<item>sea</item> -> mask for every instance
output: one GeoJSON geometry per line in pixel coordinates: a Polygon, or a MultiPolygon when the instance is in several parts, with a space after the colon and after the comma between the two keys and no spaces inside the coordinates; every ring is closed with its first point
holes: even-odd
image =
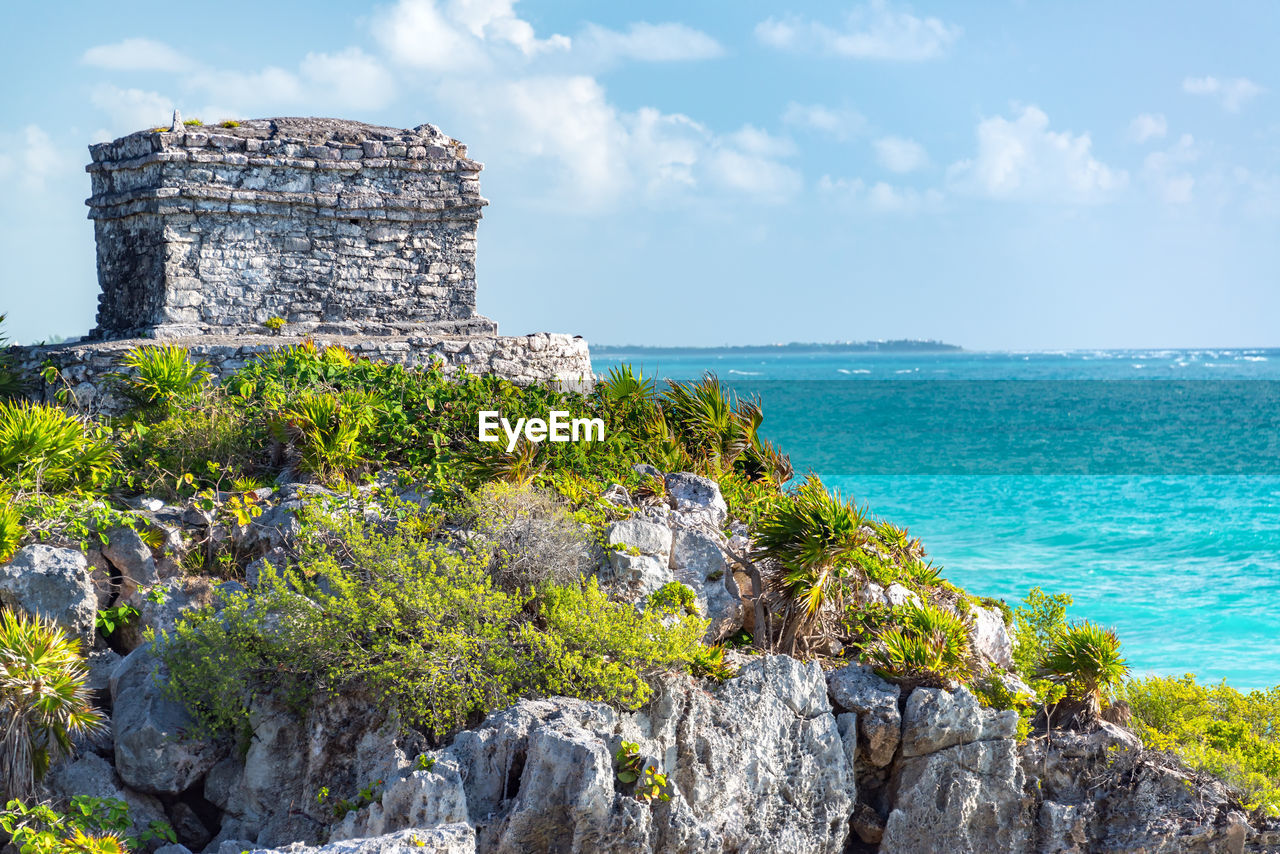
{"type": "Polygon", "coordinates": [[[1280,349],[1186,349],[1029,352],[892,352],[782,346],[775,348],[593,348],[597,374],[625,362],[660,380],[694,381],[711,372],[733,395],[761,400],[764,435],[789,454],[798,477],[817,474],[825,485],[920,537],[945,578],[973,593],[1018,604],[1033,587],[1074,597],[1068,616],[1114,627],[1134,675],[1187,675],[1248,691],[1280,685],[1280,349]]]}

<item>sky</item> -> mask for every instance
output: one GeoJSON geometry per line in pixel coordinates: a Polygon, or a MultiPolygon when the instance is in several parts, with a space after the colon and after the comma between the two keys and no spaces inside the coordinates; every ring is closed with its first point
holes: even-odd
{"type": "Polygon", "coordinates": [[[403,127],[429,122],[462,141],[483,164],[482,191],[491,202],[479,231],[478,302],[505,334],[559,330],[609,344],[699,345],[933,337],[974,349],[1280,346],[1280,58],[1274,48],[1280,5],[1272,2],[758,2],[754,0],[608,3],[577,0],[443,0],[173,3],[136,0],[125,6],[93,2],[7,4],[0,59],[0,306],[9,336],[20,341],[84,334],[93,324],[97,292],[92,224],[86,218],[88,144],[167,122],[173,109],[208,120],[320,114],[403,127]]]}

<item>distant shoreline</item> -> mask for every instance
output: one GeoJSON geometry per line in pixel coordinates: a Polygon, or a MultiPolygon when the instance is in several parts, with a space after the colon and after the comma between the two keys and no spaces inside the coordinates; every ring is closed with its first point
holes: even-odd
{"type": "Polygon", "coordinates": [[[895,340],[879,341],[809,343],[797,342],[780,344],[708,346],[675,346],[591,344],[592,354],[605,355],[635,352],[659,354],[679,354],[715,351],[729,351],[739,353],[765,353],[772,354],[782,352],[806,353],[813,352],[861,352],[914,353],[963,352],[963,347],[935,340],[899,339],[895,340]]]}

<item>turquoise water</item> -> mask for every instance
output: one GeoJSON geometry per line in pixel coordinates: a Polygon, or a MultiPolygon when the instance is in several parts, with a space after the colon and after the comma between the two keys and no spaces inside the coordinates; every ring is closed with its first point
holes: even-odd
{"type": "Polygon", "coordinates": [[[1138,674],[1195,674],[1248,690],[1280,684],[1280,406],[1280,350],[1203,350],[909,354],[776,352],[766,354],[711,350],[675,352],[592,352],[598,372],[625,360],[663,377],[695,378],[710,369],[741,393],[758,393],[765,406],[764,432],[791,454],[797,472],[816,471],[825,482],[920,536],[947,578],[973,592],[1018,601],[1032,585],[1075,596],[1072,615],[1111,624],[1121,635],[1130,664],[1138,674]],[[1010,386],[1010,381],[1038,380],[1042,384],[1010,386]]]}

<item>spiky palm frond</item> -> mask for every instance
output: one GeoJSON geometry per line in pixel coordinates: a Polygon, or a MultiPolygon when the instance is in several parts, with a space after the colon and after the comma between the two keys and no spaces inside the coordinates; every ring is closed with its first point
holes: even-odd
{"type": "Polygon", "coordinates": [[[113,375],[127,397],[144,406],[163,406],[174,400],[189,397],[198,391],[212,376],[209,364],[203,360],[193,360],[186,348],[174,344],[139,347],[129,352],[120,362],[129,371],[113,375]]]}
{"type": "Polygon", "coordinates": [[[1087,621],[1070,624],[1055,636],[1038,667],[1039,676],[1066,687],[1069,697],[1084,702],[1088,711],[1096,717],[1101,713],[1103,704],[1123,681],[1129,671],[1126,661],[1120,654],[1120,642],[1114,631],[1087,621]]]}
{"type": "Polygon", "coordinates": [[[974,667],[974,658],[970,636],[970,627],[964,618],[946,609],[924,603],[913,602],[897,611],[897,624],[887,627],[877,635],[877,644],[867,656],[881,676],[912,686],[947,687],[970,678],[974,667]]]}
{"type": "Polygon", "coordinates": [[[116,460],[116,454],[107,441],[100,438],[92,425],[56,406],[19,401],[0,401],[0,475],[19,485],[37,485],[54,488],[80,483],[99,484],[111,474],[116,460]]]}
{"type": "Polygon", "coordinates": [[[53,760],[70,753],[75,735],[97,733],[104,725],[102,716],[92,708],[86,682],[88,671],[77,642],[48,620],[0,609],[0,791],[8,798],[28,798],[53,760]]]}
{"type": "Polygon", "coordinates": [[[21,523],[21,513],[8,497],[0,494],[0,563],[8,562],[26,534],[26,530],[21,523]]]}
{"type": "Polygon", "coordinates": [[[826,490],[819,479],[811,477],[788,499],[780,501],[762,517],[755,530],[756,556],[769,560],[772,566],[766,580],[769,587],[782,597],[785,610],[783,648],[790,651],[805,645],[808,637],[819,637],[826,633],[825,613],[830,605],[836,611],[842,607],[844,583],[867,539],[862,529],[868,512],[826,490]]]}

